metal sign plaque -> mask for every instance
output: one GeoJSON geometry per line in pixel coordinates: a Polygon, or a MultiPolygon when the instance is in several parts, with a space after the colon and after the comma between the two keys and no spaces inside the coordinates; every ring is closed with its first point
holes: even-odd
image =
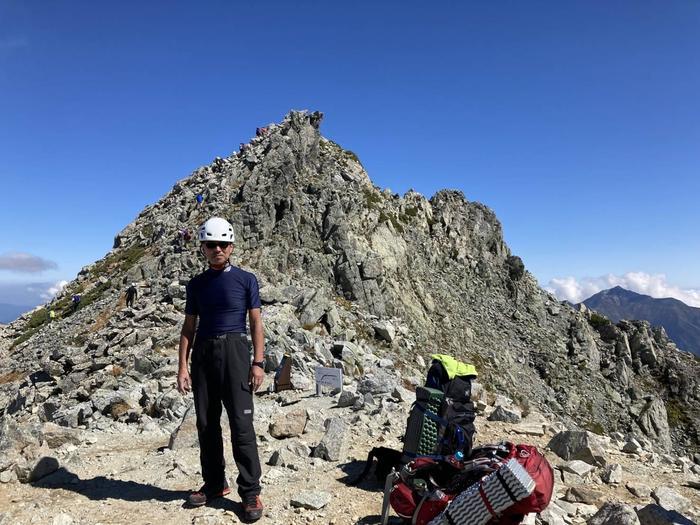
{"type": "Polygon", "coordinates": [[[328,387],[332,390],[342,390],[343,380],[343,373],[341,368],[316,367],[315,372],[316,385],[317,395],[321,393],[323,387],[328,387]]]}

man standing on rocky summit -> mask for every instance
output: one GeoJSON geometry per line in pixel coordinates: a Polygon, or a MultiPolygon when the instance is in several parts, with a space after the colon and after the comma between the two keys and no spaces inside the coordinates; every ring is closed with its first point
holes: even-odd
{"type": "Polygon", "coordinates": [[[200,458],[204,485],[188,497],[188,504],[195,506],[204,505],[213,499],[227,495],[230,491],[226,478],[220,421],[223,402],[229,419],[232,439],[233,454],[239,473],[237,478],[238,492],[243,502],[246,520],[253,521],[262,517],[263,506],[259,496],[261,470],[253,422],[253,392],[259,388],[264,378],[263,361],[264,341],[258,283],[255,275],[232,266],[229,261],[233,248],[234,234],[232,224],[221,218],[215,217],[206,221],[199,230],[200,249],[207,259],[209,268],[188,282],[184,322],[179,342],[179,369],[177,379],[178,390],[183,393],[193,389],[200,450],[200,458]],[[254,358],[251,366],[245,318],[248,314],[254,353],[254,358]],[[192,348],[191,376],[187,365],[192,348]],[[198,316],[199,324],[195,333],[198,316]]]}

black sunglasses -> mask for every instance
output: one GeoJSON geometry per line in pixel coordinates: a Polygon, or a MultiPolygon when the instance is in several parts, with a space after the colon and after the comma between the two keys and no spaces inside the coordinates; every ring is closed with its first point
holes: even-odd
{"type": "Polygon", "coordinates": [[[205,242],[205,246],[209,249],[212,250],[216,248],[217,246],[224,250],[230,246],[231,244],[230,242],[220,241],[207,241],[209,242],[205,242]]]}

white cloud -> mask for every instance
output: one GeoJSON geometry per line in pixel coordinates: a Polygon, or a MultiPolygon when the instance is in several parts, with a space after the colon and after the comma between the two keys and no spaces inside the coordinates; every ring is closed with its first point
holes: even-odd
{"type": "Polygon", "coordinates": [[[0,270],[5,270],[22,273],[39,273],[46,270],[55,269],[59,266],[54,262],[28,253],[20,252],[8,252],[10,253],[0,254],[0,270]]]}
{"type": "Polygon", "coordinates": [[[51,286],[40,295],[43,299],[49,300],[56,296],[68,283],[65,279],[57,282],[51,286]]]}
{"type": "Polygon", "coordinates": [[[629,272],[620,276],[611,274],[593,278],[584,278],[579,280],[573,277],[554,278],[544,287],[561,300],[568,300],[574,303],[580,302],[600,291],[617,286],[656,298],[675,298],[691,306],[700,307],[700,290],[692,289],[684,289],[668,283],[664,274],[658,274],[654,275],[643,272],[629,272]]]}

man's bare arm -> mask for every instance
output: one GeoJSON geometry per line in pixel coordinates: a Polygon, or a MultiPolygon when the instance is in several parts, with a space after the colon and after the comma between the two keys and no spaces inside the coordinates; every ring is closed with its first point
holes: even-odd
{"type": "MultiPolygon", "coordinates": [[[[254,361],[259,362],[264,361],[264,334],[260,308],[249,309],[249,321],[250,329],[254,352],[254,361]]],[[[254,392],[257,391],[263,383],[264,377],[264,373],[263,369],[257,366],[251,366],[249,381],[254,392]]]]}
{"type": "Polygon", "coordinates": [[[250,329],[254,353],[254,361],[264,361],[264,333],[261,312],[261,308],[249,309],[249,319],[250,329]]]}
{"type": "Polygon", "coordinates": [[[182,327],[179,344],[179,360],[177,382],[178,390],[182,393],[188,392],[191,388],[191,381],[188,368],[188,363],[195,332],[197,317],[196,315],[186,315],[185,320],[182,327]]]}

